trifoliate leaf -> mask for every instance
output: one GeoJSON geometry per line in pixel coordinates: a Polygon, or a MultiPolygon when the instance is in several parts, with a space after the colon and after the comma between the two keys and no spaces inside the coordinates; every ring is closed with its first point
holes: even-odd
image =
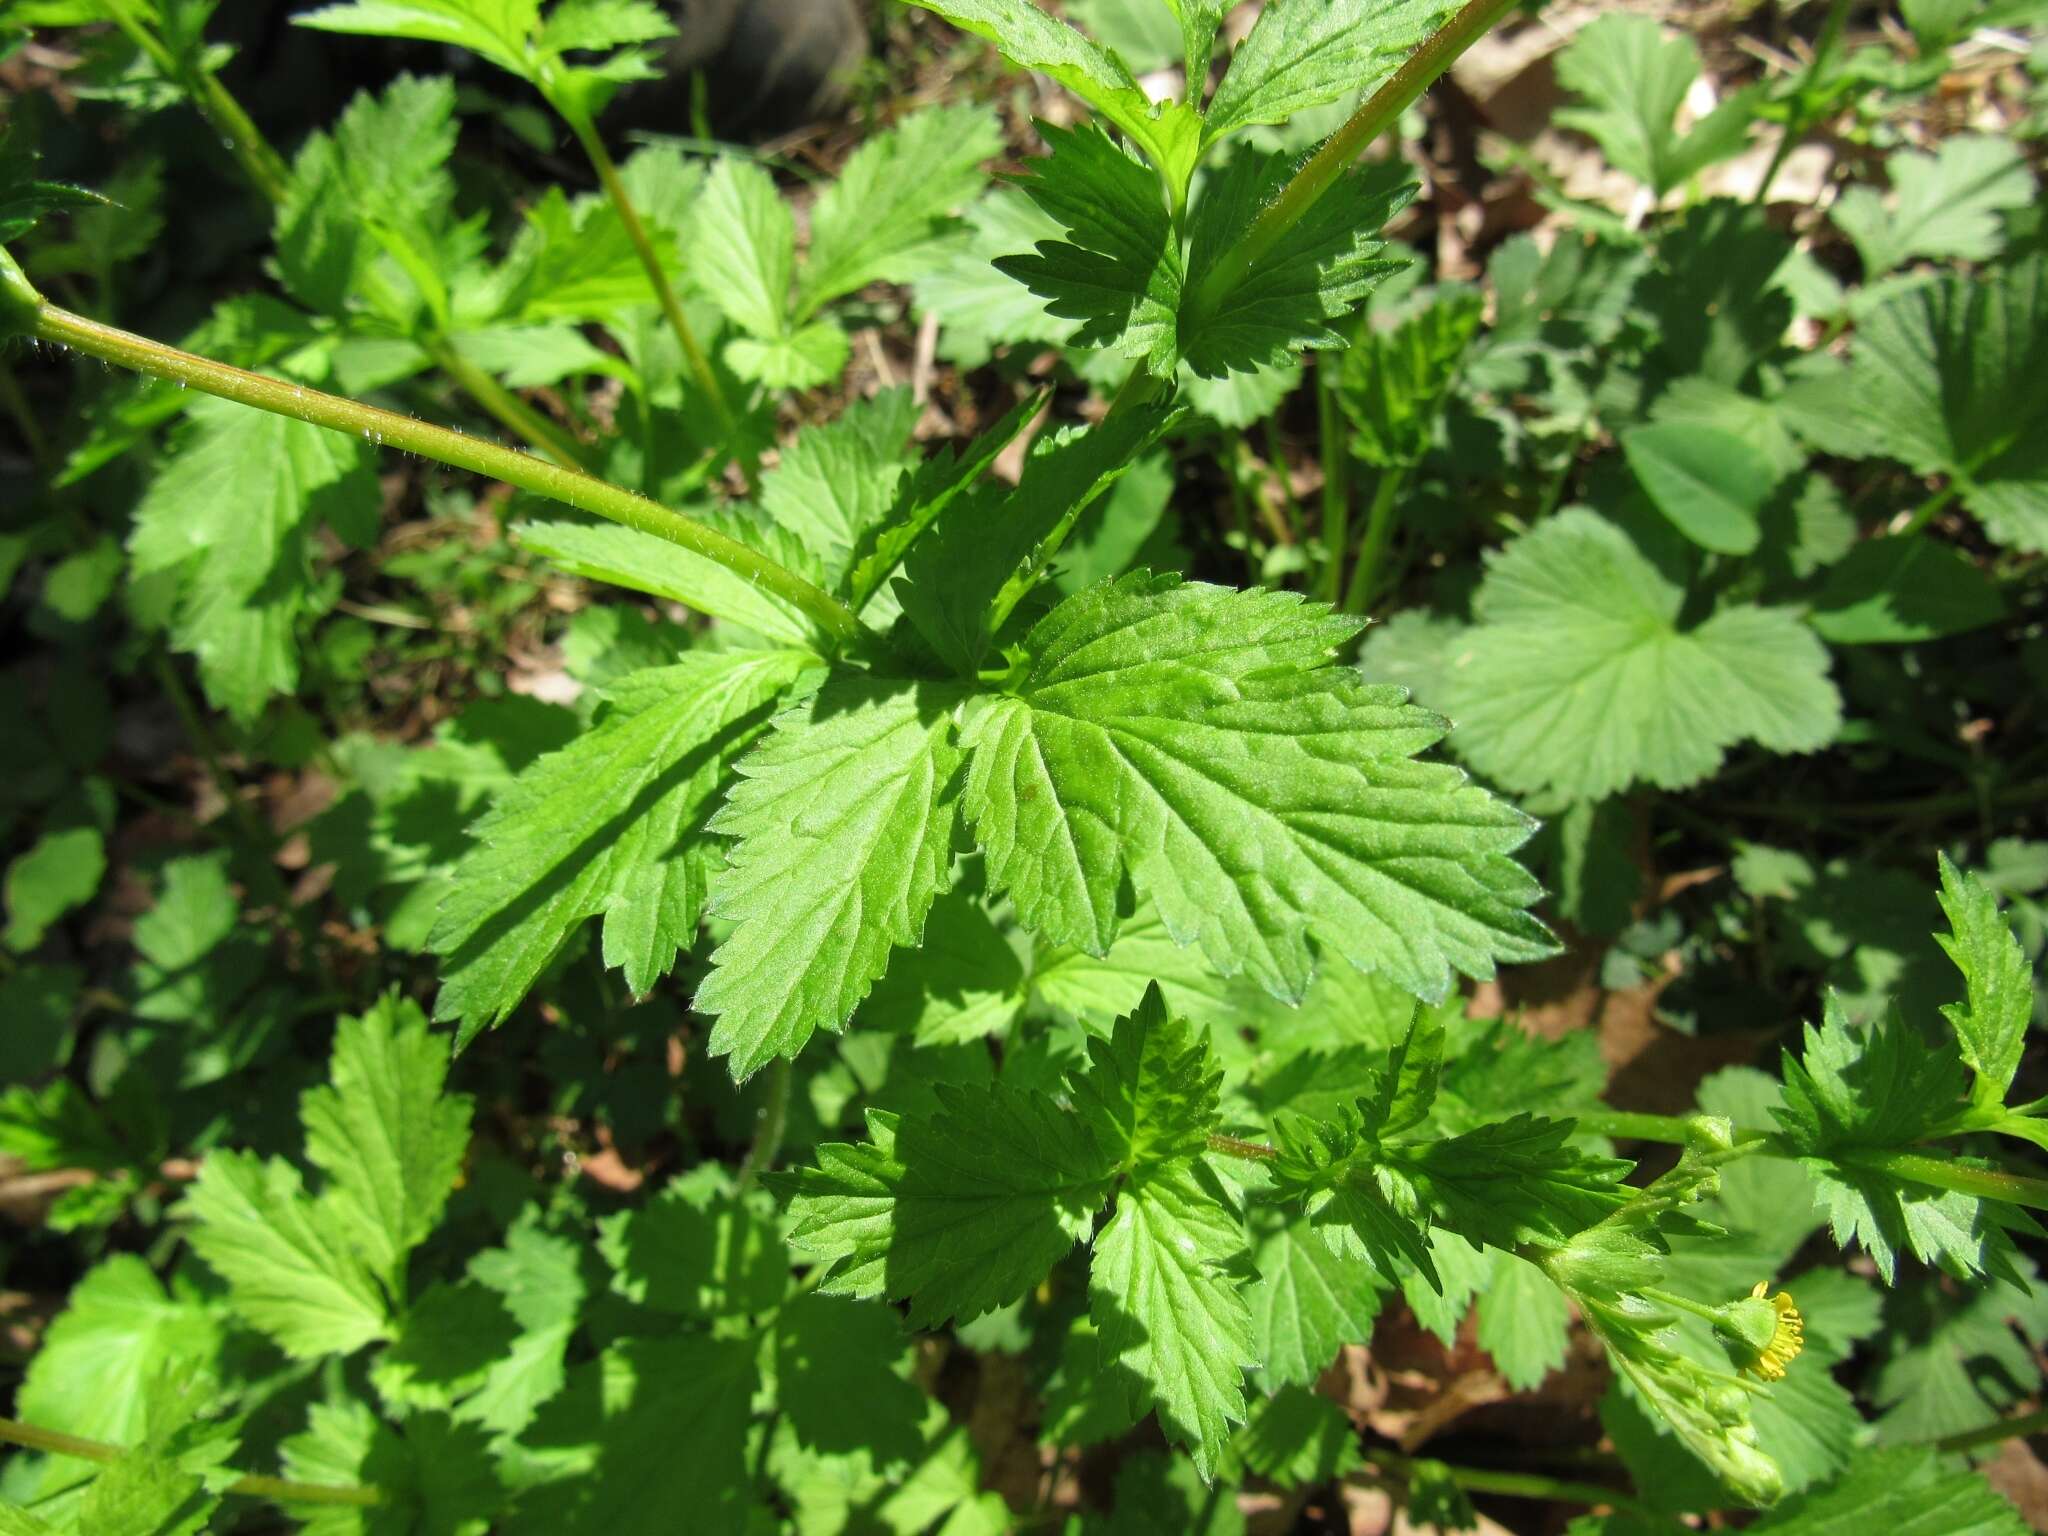
{"type": "Polygon", "coordinates": [[[1155,983],[1131,1014],[1118,1020],[1109,1039],[1090,1038],[1088,1067],[1073,1078],[1073,1093],[1078,1110],[1090,1121],[1099,1144],[1126,1173],[1201,1154],[1218,1122],[1218,1093],[1221,1079],[1205,1033],[1197,1033],[1185,1019],[1170,1016],[1162,993],[1155,983]]]}
{"type": "Polygon", "coordinates": [[[1020,1297],[1087,1233],[1110,1190],[1115,1164],[1083,1122],[1041,1095],[1001,1087],[965,1089],[938,1086],[938,1112],[901,1118],[870,1110],[868,1143],[821,1145],[816,1165],[791,1176],[791,1244],[831,1266],[821,1292],[909,1300],[912,1325],[927,1328],[953,1317],[965,1321],[1020,1297]]]}
{"type": "Polygon", "coordinates": [[[776,1056],[794,1056],[817,1028],[840,1030],[883,971],[894,947],[918,944],[932,900],[951,885],[961,757],[953,720],[959,694],[940,686],[894,682],[847,673],[835,675],[809,701],[778,718],[769,737],[738,766],[742,777],[708,827],[736,840],[714,888],[713,910],[734,924],[695,1000],[698,1010],[717,1018],[710,1045],[742,1079],[776,1056]]]}
{"type": "Polygon", "coordinates": [[[85,1272],[31,1357],[15,1406],[22,1417],[44,1428],[119,1445],[135,1443],[144,1435],[150,1383],[168,1376],[212,1372],[222,1343],[222,1320],[218,1305],[197,1295],[189,1282],[174,1281],[168,1290],[140,1257],[117,1254],[85,1272]]]}
{"type": "Polygon", "coordinates": [[[1949,272],[1886,302],[1860,322],[1847,369],[1815,374],[1789,388],[1783,401],[1796,429],[1823,450],[1847,456],[1896,458],[1920,475],[1948,475],[1958,483],[1962,500],[1997,541],[2024,552],[2048,552],[2048,258],[2039,258],[1978,275],[1949,272]]]}
{"type": "Polygon", "coordinates": [[[1291,156],[1241,153],[1208,184],[1190,219],[1187,291],[1178,320],[1179,352],[1195,375],[1207,378],[1292,364],[1302,349],[1344,347],[1350,338],[1335,327],[1397,263],[1383,259],[1384,242],[1376,238],[1388,220],[1414,196],[1415,187],[1405,168],[1395,163],[1349,169],[1304,215],[1246,266],[1232,265],[1231,253],[1292,172],[1291,156]]]}
{"type": "Polygon", "coordinates": [[[1679,627],[1685,594],[1658,571],[1619,528],[1584,509],[1566,509],[1493,556],[1474,606],[1477,619],[1450,662],[1440,703],[1459,723],[1451,741],[1463,757],[1509,790],[1527,794],[1552,789],[1578,798],[1603,799],[1641,781],[1678,789],[1714,773],[1729,745],[1752,739],[1780,753],[1813,751],[1833,738],[1840,721],[1840,699],[1829,679],[1826,649],[1789,610],[1728,603],[1696,626],[1679,627]]]}
{"type": "Polygon", "coordinates": [[[1437,719],[1329,664],[1332,648],[1355,632],[1356,622],[1284,593],[1241,592],[1139,573],[1070,597],[1031,630],[1014,692],[974,700],[965,733],[973,752],[965,798],[995,888],[1010,891],[1024,922],[1051,940],[1102,955],[1116,936],[1118,890],[1126,878],[1155,902],[1176,942],[1198,942],[1219,972],[1243,971],[1278,996],[1300,997],[1313,974],[1310,933],[1332,953],[1420,995],[1441,996],[1454,971],[1488,976],[1497,958],[1532,958],[1549,950],[1544,930],[1522,910],[1537,891],[1508,855],[1527,838],[1528,822],[1443,767],[1412,760],[1442,733],[1437,719]]]}
{"type": "Polygon", "coordinates": [[[1861,182],[1845,188],[1829,210],[1829,217],[1851,238],[1862,260],[1865,283],[1870,283],[1912,259],[1983,261],[1997,255],[2004,243],[1997,214],[2029,206],[2038,194],[2024,158],[2005,140],[1980,135],[1960,134],[1942,140],[1932,154],[1904,148],[1888,157],[1885,168],[1892,192],[1890,210],[1884,192],[1861,182]]]}
{"type": "Polygon", "coordinates": [[[1252,1315],[1255,1356],[1268,1383],[1312,1384],[1344,1345],[1367,1343],[1386,1290],[1373,1269],[1340,1255],[1302,1218],[1269,1230],[1256,1244],[1252,1256],[1257,1278],[1246,1292],[1252,1315]]]}
{"type": "Polygon", "coordinates": [[[1183,1161],[1140,1171],[1118,1194],[1114,1216],[1094,1240],[1089,1304],[1101,1350],[1100,1369],[1130,1378],[1127,1392],[1133,1404],[1149,1398],[1168,1437],[1188,1446],[1198,1470],[1210,1478],[1234,1424],[1244,1420],[1243,1371],[1254,1363],[1250,1310],[1236,1278],[1226,1268],[1244,1255],[1242,1219],[1228,1207],[1199,1164],[1183,1161]]]}
{"type": "Polygon", "coordinates": [[[1067,233],[1066,241],[1040,240],[1034,254],[1001,257],[994,265],[1044,298],[1050,314],[1081,323],[1073,339],[1082,346],[1113,348],[1120,355],[1140,360],[1157,376],[1170,377],[1180,357],[1177,320],[1184,280],[1180,243],[1152,173],[1091,123],[1069,131],[1045,123],[1040,131],[1052,147],[1051,158],[1021,187],[1067,233]]]}
{"type": "Polygon", "coordinates": [[[779,527],[796,536],[816,558],[832,583],[848,572],[857,549],[865,547],[891,512],[898,484],[915,456],[908,445],[921,408],[906,388],[896,388],[855,404],[830,424],[805,428],[761,482],[761,507],[779,527]]]}
{"type": "Polygon", "coordinates": [[[429,941],[446,958],[435,1017],[459,1022],[462,1042],[509,1015],[570,934],[589,916],[604,916],[604,960],[624,969],[631,990],[646,992],[694,937],[705,884],[703,852],[684,841],[699,826],[724,778],[726,764],[764,725],[771,704],[812,662],[802,651],[693,654],[672,666],[633,674],[604,692],[609,709],[567,748],[540,758],[520,774],[471,830],[477,843],[462,861],[429,941]]]}
{"type": "Polygon", "coordinates": [[[986,184],[980,163],[1002,152],[1003,142],[991,111],[978,105],[953,105],[913,112],[861,144],[816,202],[811,219],[811,238],[799,292],[798,319],[806,319],[828,301],[879,280],[902,283],[928,271],[951,224],[947,216],[970,203],[986,184]]]}
{"type": "Polygon", "coordinates": [[[1946,1469],[1935,1449],[1918,1447],[1864,1452],[1836,1482],[1789,1499],[1747,1529],[1759,1536],[1829,1536],[1851,1529],[1880,1529],[1892,1536],[2019,1536],[2028,1528],[2019,1515],[1977,1472],[1946,1469]]]}
{"type": "Polygon", "coordinates": [[[1182,104],[1154,105],[1122,62],[1077,31],[1026,0],[916,0],[920,4],[961,28],[991,41],[1020,69],[1045,73],[1108,118],[1142,148],[1178,198],[1183,195],[1198,155],[1202,120],[1197,112],[1182,104]]]}
{"type": "Polygon", "coordinates": [[[1281,123],[1301,112],[1356,94],[1369,93],[1397,69],[1452,9],[1437,0],[1275,0],[1264,9],[1244,42],[1238,46],[1207,110],[1203,128],[1203,145],[1249,125],[1281,123]]]}
{"type": "Polygon", "coordinates": [[[188,1193],[184,1209],[196,1222],[188,1237],[193,1249],[228,1284],[228,1305],[253,1327],[269,1335],[287,1354],[299,1359],[349,1353],[367,1343],[395,1335],[389,1305],[362,1259],[333,1232],[318,1205],[304,1193],[298,1171],[278,1159],[267,1163],[245,1152],[222,1150],[209,1153],[188,1193]]]}
{"type": "Polygon", "coordinates": [[[1943,1015],[1955,1030],[1962,1059],[1979,1077],[1978,1098],[2001,1104],[2019,1066],[2033,1012],[2034,978],[2028,958],[1999,911],[1995,895],[1974,875],[1959,872],[1944,853],[1939,856],[1942,907],[1953,933],[1934,937],[1962,973],[1966,987],[1966,1001],[1944,1006],[1943,1015]]]}
{"type": "Polygon", "coordinates": [[[471,1102],[465,1095],[444,1095],[448,1042],[432,1036],[420,1008],[391,994],[360,1016],[338,1022],[328,1084],[309,1091],[300,1102],[308,1159],[329,1175],[321,1207],[394,1294],[402,1294],[404,1258],[434,1230],[460,1172],[468,1142],[471,1102]]]}
{"type": "Polygon", "coordinates": [[[1675,129],[1675,116],[1700,72],[1699,50],[1688,36],[1666,38],[1660,24],[1646,15],[1607,15],[1582,28],[1557,56],[1558,82],[1590,103],[1587,107],[1560,110],[1556,121],[1596,139],[1611,164],[1650,188],[1659,199],[1705,167],[1738,154],[1745,147],[1754,106],[1745,95],[1732,96],[1681,136],[1675,129]]]}
{"type": "Polygon", "coordinates": [[[139,502],[129,546],[137,575],[176,570],[180,594],[172,642],[197,656],[208,698],[241,718],[253,718],[272,694],[296,686],[298,665],[293,625],[311,604],[308,567],[313,529],[323,521],[355,543],[367,542],[383,500],[365,443],[286,417],[210,398],[191,404],[189,434],[139,502]]]}
{"type": "Polygon", "coordinates": [[[766,170],[751,161],[727,156],[715,165],[697,201],[691,275],[733,323],[755,338],[774,339],[787,332],[795,269],[795,220],[766,170]]]}
{"type": "Polygon", "coordinates": [[[1562,1292],[1539,1268],[1509,1252],[1495,1249],[1491,1254],[1492,1275],[1477,1301],[1477,1341],[1492,1357],[1497,1368],[1516,1391],[1534,1391],[1547,1375],[1564,1363],[1569,1343],[1570,1309],[1562,1292]]]}

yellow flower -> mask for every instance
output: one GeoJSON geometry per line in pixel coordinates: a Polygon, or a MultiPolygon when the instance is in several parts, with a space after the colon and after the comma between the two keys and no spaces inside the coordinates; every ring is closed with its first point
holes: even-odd
{"type": "MultiPolygon", "coordinates": [[[[1767,1300],[1775,1316],[1769,1339],[1760,1349],[1755,1360],[1745,1367],[1764,1381],[1774,1382],[1784,1377],[1790,1364],[1803,1350],[1803,1318],[1789,1293],[1781,1291],[1767,1300]]],[[[1765,1301],[1768,1284],[1760,1281],[1751,1293],[1751,1301],[1765,1301]]]]}

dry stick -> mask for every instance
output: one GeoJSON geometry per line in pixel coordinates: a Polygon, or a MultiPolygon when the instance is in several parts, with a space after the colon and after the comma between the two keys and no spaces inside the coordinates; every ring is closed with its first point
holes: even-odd
{"type": "MultiPolygon", "coordinates": [[[[231,1494],[264,1499],[273,1502],[369,1507],[383,1503],[383,1490],[374,1486],[343,1486],[299,1483],[271,1477],[253,1475],[240,1478],[224,1490],[231,1494]]],[[[105,1465],[116,1461],[127,1452],[123,1448],[0,1417],[0,1440],[41,1452],[105,1465]]]]}
{"type": "Polygon", "coordinates": [[[82,317],[44,301],[4,250],[0,250],[0,338],[15,330],[154,377],[167,379],[217,396],[414,453],[487,476],[679,545],[744,577],[806,615],[830,643],[844,644],[860,632],[854,613],[824,590],[737,540],[636,493],[523,452],[378,408],[220,363],[82,317]]]}

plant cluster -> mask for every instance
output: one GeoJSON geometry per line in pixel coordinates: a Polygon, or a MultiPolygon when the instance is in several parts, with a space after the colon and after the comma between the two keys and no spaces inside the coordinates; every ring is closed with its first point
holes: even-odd
{"type": "Polygon", "coordinates": [[[1495,1496],[1584,1507],[1573,1536],[1646,1536],[1730,1509],[1770,1536],[1817,1536],[1855,1518],[1963,1536],[2024,1529],[1970,1460],[2035,1425],[2047,1315],[2033,1289],[2048,1106],[2028,1051],[2047,916],[2048,243],[2035,164],[2048,62],[2037,5],[1920,0],[1866,46],[1836,0],[1799,63],[1691,112],[1700,51],[1641,15],[1601,15],[1556,54],[1568,129],[1637,189],[1622,216],[1505,146],[1555,234],[1506,238],[1460,282],[1390,235],[1421,189],[1404,158],[1375,152],[1508,0],[1272,0],[1227,39],[1225,0],[917,0],[921,9],[1066,94],[1014,175],[1002,116],[976,100],[886,112],[825,183],[794,200],[763,156],[660,139],[617,161],[599,123],[673,28],[647,0],[348,0],[293,23],[470,62],[391,78],[281,155],[225,83],[211,0],[17,0],[0,51],[72,28],[76,95],[192,133],[194,164],[239,175],[251,264],[203,315],[152,255],[179,222],[177,156],[138,152],[93,190],[66,178],[64,123],[29,96],[0,151],[0,336],[26,339],[0,376],[31,467],[0,551],[36,661],[7,675],[3,1152],[54,1197],[0,1260],[69,1292],[21,1369],[0,1477],[0,1534],[361,1533],[1243,1531],[1238,1489],[1272,1493],[1290,1522],[1338,1487],[1384,1494],[1419,1525],[1468,1530],[1495,1496]],[[1396,1328],[1487,1359],[1502,1394],[1605,1371],[1590,1475],[1455,1464],[1396,1450],[1331,1378],[1396,1328]],[[1623,1092],[1592,1028],[1533,1028],[1537,964],[1652,1007],[1722,1068],[1623,1092]],[[957,383],[955,440],[928,452],[928,386],[847,390],[855,341],[919,319],[957,383]],[[1914,148],[1900,126],[1991,37],[2030,63],[1994,76],[2012,133],[1954,132],[1914,148]],[[1824,131],[1858,170],[1790,236],[1768,200],[1800,144],[1824,131]],[[182,732],[211,808],[198,826],[130,767],[149,731],[182,732]],[[509,185],[503,165],[576,149],[595,191],[509,185]],[[53,422],[12,370],[64,375],[61,349],[135,376],[79,369],[53,422]],[[266,773],[323,790],[283,828],[247,790],[266,773]],[[553,641],[565,689],[508,688],[509,658],[553,641]],[[1077,1498],[1053,1473],[1098,1446],[1104,1486],[1077,1498]],[[1749,155],[1754,196],[1705,195],[1703,177],[1749,155]],[[114,323],[137,314],[184,333],[176,348],[114,323]]]}

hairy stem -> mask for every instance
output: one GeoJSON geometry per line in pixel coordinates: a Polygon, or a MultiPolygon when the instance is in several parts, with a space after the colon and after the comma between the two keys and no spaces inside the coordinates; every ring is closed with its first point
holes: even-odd
{"type": "MultiPolygon", "coordinates": [[[[343,1486],[298,1483],[265,1476],[245,1476],[227,1487],[227,1493],[279,1502],[367,1507],[382,1503],[382,1490],[373,1486],[343,1486]]],[[[125,1453],[123,1448],[0,1417],[0,1440],[54,1455],[105,1464],[118,1460],[125,1453]]]]}
{"type": "Polygon", "coordinates": [[[1255,262],[1301,220],[1371,142],[1396,122],[1409,106],[1514,5],[1517,0],[1471,0],[1421,46],[1314,154],[1256,219],[1238,243],[1222,255],[1192,299],[1196,312],[1205,313],[1241,283],[1255,262]]]}
{"type": "Polygon", "coordinates": [[[1245,1161],[1273,1161],[1279,1157],[1279,1151],[1271,1145],[1250,1141],[1219,1133],[1211,1133],[1207,1139],[1208,1149],[1213,1152],[1245,1161]]]}
{"type": "Polygon", "coordinates": [[[554,105],[569,126],[595,170],[608,199],[612,203],[657,296],[662,311],[680,343],[689,366],[710,401],[728,437],[733,433],[735,422],[731,406],[685,312],[644,223],[616,165],[590,117],[582,111],[555,100],[554,105]]]}
{"type": "Polygon", "coordinates": [[[574,440],[480,367],[463,358],[450,343],[437,338],[424,343],[424,349],[436,366],[498,421],[547,454],[560,465],[588,473],[592,467],[574,440]]]}
{"type": "MultiPolygon", "coordinates": [[[[671,542],[726,567],[803,612],[829,641],[841,644],[857,635],[859,624],[852,612],[828,593],[741,542],[633,492],[522,452],[377,408],[223,364],[122,331],[39,301],[27,330],[30,335],[148,375],[171,380],[226,399],[381,443],[498,480],[671,542]]],[[[0,335],[13,312],[12,292],[0,299],[0,335]]],[[[8,289],[6,270],[0,267],[0,290],[8,289]]]]}

